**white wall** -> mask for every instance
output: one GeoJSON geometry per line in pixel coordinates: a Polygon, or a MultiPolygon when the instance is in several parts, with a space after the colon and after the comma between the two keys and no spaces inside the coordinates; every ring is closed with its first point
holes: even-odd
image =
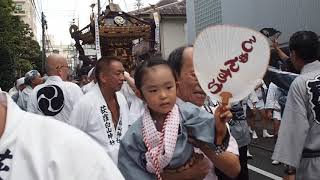
{"type": "Polygon", "coordinates": [[[309,30],[314,31],[320,35],[320,0],[222,0],[222,20],[223,24],[236,24],[252,28],[259,30],[265,27],[271,27],[276,29],[282,32],[279,42],[282,43],[288,42],[290,36],[295,32],[299,30],[309,30]]]}
{"type": "Polygon", "coordinates": [[[161,47],[162,57],[164,58],[168,58],[169,54],[176,48],[187,44],[185,28],[186,20],[185,18],[162,18],[160,24],[160,29],[161,47]]]}

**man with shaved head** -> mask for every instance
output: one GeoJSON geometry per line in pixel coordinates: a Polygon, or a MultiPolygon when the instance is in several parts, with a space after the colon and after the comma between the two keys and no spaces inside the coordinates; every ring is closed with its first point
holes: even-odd
{"type": "Polygon", "coordinates": [[[50,76],[60,76],[60,78],[64,81],[66,81],[68,77],[69,73],[69,68],[66,60],[63,56],[55,54],[56,55],[50,55],[47,59],[46,67],[46,71],[49,77],[50,76]]]}
{"type": "Polygon", "coordinates": [[[47,59],[46,66],[46,70],[48,77],[45,83],[36,87],[33,91],[30,100],[28,104],[28,111],[34,113],[47,116],[51,116],[56,119],[64,122],[69,124],[69,117],[75,103],[83,94],[79,86],[71,82],[66,81],[69,75],[69,68],[67,63],[66,58],[59,55],[50,55],[47,59]]]}

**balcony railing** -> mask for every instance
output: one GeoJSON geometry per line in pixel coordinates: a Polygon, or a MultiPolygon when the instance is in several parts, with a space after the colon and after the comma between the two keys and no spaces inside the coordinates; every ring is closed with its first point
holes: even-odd
{"type": "Polygon", "coordinates": [[[13,13],[15,15],[26,15],[26,11],[24,10],[14,10],[13,13]]]}

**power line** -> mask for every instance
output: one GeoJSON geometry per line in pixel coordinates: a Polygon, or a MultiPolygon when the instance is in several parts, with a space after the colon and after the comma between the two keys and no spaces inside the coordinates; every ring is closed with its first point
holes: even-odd
{"type": "Polygon", "coordinates": [[[47,42],[49,48],[50,45],[53,50],[53,47],[51,43],[51,41],[49,37],[48,31],[45,31],[45,36],[47,39],[48,44],[47,42]]]}
{"type": "Polygon", "coordinates": [[[31,3],[34,8],[36,13],[36,17],[37,17],[39,22],[41,22],[41,17],[36,5],[35,4],[34,0],[31,0],[31,3]]]}
{"type": "MultiPolygon", "coordinates": [[[[40,6],[38,6],[42,9],[40,9],[42,13],[43,9],[42,2],[41,0],[37,0],[37,4],[40,4],[40,6]]],[[[33,1],[35,0],[31,0],[33,1]]]]}
{"type": "Polygon", "coordinates": [[[104,1],[106,2],[100,7],[104,7],[108,1],[109,0],[104,1]]]}
{"type": "Polygon", "coordinates": [[[74,5],[73,18],[75,18],[75,13],[78,6],[78,0],[74,0],[74,5]]]}
{"type": "Polygon", "coordinates": [[[127,0],[123,0],[126,8],[127,13],[128,11],[128,7],[126,1],[127,0]]]}
{"type": "Polygon", "coordinates": [[[51,43],[51,41],[47,33],[45,36],[45,40],[47,43],[46,42],[47,49],[46,47],[47,51],[48,52],[53,52],[54,49],[51,43]],[[50,49],[51,47],[51,51],[50,49]]]}
{"type": "Polygon", "coordinates": [[[77,10],[68,10],[54,9],[50,9],[50,11],[47,9],[43,10],[47,13],[51,13],[60,12],[68,12],[72,13],[77,10]]]}
{"type": "Polygon", "coordinates": [[[70,14],[66,13],[57,13],[53,15],[56,16],[63,16],[74,17],[74,15],[69,13],[70,14]]]}
{"type": "Polygon", "coordinates": [[[136,2],[135,6],[137,6],[138,10],[139,12],[140,10],[140,9],[143,5],[144,4],[140,1],[142,0],[136,0],[136,2]]]}

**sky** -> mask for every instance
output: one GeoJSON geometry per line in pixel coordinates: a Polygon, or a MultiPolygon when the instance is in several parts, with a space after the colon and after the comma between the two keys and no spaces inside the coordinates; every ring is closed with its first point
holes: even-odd
{"type": "MultiPolygon", "coordinates": [[[[75,42],[71,38],[69,32],[69,28],[73,18],[75,18],[77,24],[79,18],[79,23],[80,29],[84,27],[89,24],[89,18],[91,13],[91,9],[90,5],[97,2],[97,0],[37,0],[38,4],[38,10],[41,14],[42,9],[47,19],[48,29],[48,34],[52,36],[53,40],[52,45],[58,45],[62,44],[66,45],[75,42]]],[[[136,0],[113,0],[113,2],[119,4],[123,11],[130,11],[136,9],[135,2],[136,4],[136,0]]],[[[142,0],[142,4],[145,6],[156,3],[160,0],[142,0]]],[[[101,6],[103,11],[108,3],[108,0],[101,0],[101,6]]],[[[40,39],[41,31],[41,25],[38,25],[38,39],[40,39]]]]}

